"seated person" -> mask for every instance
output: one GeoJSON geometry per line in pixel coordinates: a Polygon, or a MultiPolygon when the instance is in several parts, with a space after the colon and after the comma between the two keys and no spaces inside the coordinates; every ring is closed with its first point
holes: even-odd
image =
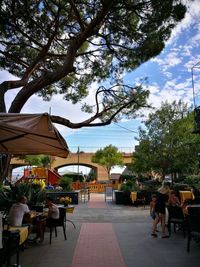
{"type": "Polygon", "coordinates": [[[47,199],[48,213],[47,218],[45,217],[39,217],[37,221],[36,219],[36,229],[37,233],[36,242],[42,243],[44,239],[45,226],[50,227],[52,225],[52,221],[56,219],[59,219],[59,208],[54,204],[52,199],[49,196],[47,199]]]}
{"type": "Polygon", "coordinates": [[[48,183],[45,188],[49,190],[53,190],[54,189],[54,185],[53,187],[50,183],[48,183]]]}
{"type": "Polygon", "coordinates": [[[50,219],[59,219],[59,210],[58,206],[53,203],[53,201],[49,196],[47,199],[47,205],[49,210],[48,211],[48,216],[47,220],[50,219]]]}
{"type": "Polygon", "coordinates": [[[168,201],[168,205],[171,206],[180,206],[180,203],[179,199],[176,195],[175,191],[172,190],[169,195],[168,201]]]}
{"type": "Polygon", "coordinates": [[[25,214],[30,214],[30,212],[29,208],[27,204],[27,198],[25,196],[21,196],[18,202],[13,204],[11,208],[10,209],[8,216],[8,222],[10,226],[16,227],[23,226],[23,219],[25,214]]]}

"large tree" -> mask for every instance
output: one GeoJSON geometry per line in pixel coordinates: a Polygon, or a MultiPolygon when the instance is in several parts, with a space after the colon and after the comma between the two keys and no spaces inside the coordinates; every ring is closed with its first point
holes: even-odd
{"type": "MultiPolygon", "coordinates": [[[[15,76],[17,80],[5,81],[0,85],[0,112],[6,112],[5,101],[5,94],[16,87],[20,90],[14,98],[7,112],[19,113],[30,97],[36,94],[45,100],[49,100],[56,94],[63,94],[64,100],[76,103],[87,96],[92,82],[102,82],[109,78],[112,86],[108,89],[102,86],[96,91],[96,105],[91,116],[88,120],[78,123],[73,123],[66,119],[52,116],[52,120],[72,128],[110,123],[114,117],[119,118],[124,115],[134,116],[136,111],[141,107],[145,106],[148,93],[142,90],[141,86],[122,85],[122,71],[130,71],[136,68],[146,61],[160,53],[164,47],[165,41],[170,37],[171,29],[184,17],[185,9],[178,0],[92,0],[88,1],[84,0],[77,1],[73,0],[68,1],[56,0],[41,1],[27,0],[20,1],[8,0],[2,0],[0,15],[0,67],[15,76]],[[102,122],[94,123],[99,118],[102,122]]],[[[82,110],[91,111],[92,107],[84,105],[82,110]]]]}
{"type": "Polygon", "coordinates": [[[48,101],[56,94],[62,94],[64,101],[76,104],[87,96],[94,81],[100,85],[94,95],[95,105],[82,104],[82,111],[90,113],[86,120],[75,123],[66,118],[53,115],[51,117],[52,121],[73,128],[107,125],[114,120],[119,120],[124,117],[134,118],[139,108],[147,106],[146,102],[149,92],[144,90],[140,84],[123,84],[123,71],[131,71],[161,52],[170,35],[171,31],[184,16],[186,10],[179,0],[78,0],[71,0],[67,1],[63,0],[0,0],[0,68],[7,71],[17,78],[3,81],[0,85],[0,112],[19,113],[30,98],[35,94],[48,101]],[[14,89],[19,90],[6,110],[5,95],[14,89]]]}
{"type": "Polygon", "coordinates": [[[164,178],[166,174],[171,174],[175,178],[177,174],[191,174],[198,171],[198,158],[197,156],[200,151],[200,140],[199,135],[195,135],[193,132],[194,128],[194,115],[186,105],[180,101],[175,103],[175,100],[172,104],[166,102],[162,104],[161,108],[150,114],[148,119],[145,122],[145,128],[140,128],[139,131],[139,139],[138,137],[139,144],[134,155],[134,160],[132,169],[140,173],[152,171],[159,173],[164,178]]]}
{"type": "Polygon", "coordinates": [[[108,178],[110,178],[110,172],[114,166],[122,166],[124,165],[122,153],[118,151],[117,147],[110,145],[102,149],[96,151],[92,158],[92,162],[97,163],[102,166],[103,166],[106,171],[108,175],[108,178]]]}

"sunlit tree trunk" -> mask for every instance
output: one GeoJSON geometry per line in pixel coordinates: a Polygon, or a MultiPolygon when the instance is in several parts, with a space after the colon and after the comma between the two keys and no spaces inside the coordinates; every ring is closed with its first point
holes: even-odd
{"type": "Polygon", "coordinates": [[[0,163],[0,183],[1,185],[6,178],[7,176],[8,178],[9,167],[11,159],[11,155],[1,154],[0,163]]]}

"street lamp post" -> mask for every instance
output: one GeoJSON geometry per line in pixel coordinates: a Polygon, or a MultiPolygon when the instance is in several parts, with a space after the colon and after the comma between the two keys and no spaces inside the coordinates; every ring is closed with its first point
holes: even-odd
{"type": "Polygon", "coordinates": [[[79,173],[79,162],[80,150],[78,146],[77,154],[78,160],[77,159],[78,164],[77,169],[78,175],[79,173]]]}
{"type": "Polygon", "coordinates": [[[195,91],[194,74],[194,70],[196,69],[200,69],[200,62],[197,63],[191,68],[192,80],[193,98],[194,108],[194,115],[195,125],[194,129],[195,128],[193,132],[199,134],[200,132],[200,105],[196,106],[195,91]]]}

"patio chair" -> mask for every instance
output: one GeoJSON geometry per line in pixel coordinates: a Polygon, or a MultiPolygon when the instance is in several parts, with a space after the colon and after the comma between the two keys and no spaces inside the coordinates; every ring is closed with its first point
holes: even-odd
{"type": "Polygon", "coordinates": [[[51,219],[47,221],[46,227],[50,228],[50,237],[49,242],[51,245],[52,239],[52,234],[54,228],[55,231],[55,235],[57,238],[57,227],[61,227],[63,228],[63,232],[65,240],[67,239],[66,234],[66,208],[62,207],[59,207],[59,218],[57,219],[51,219]]]}
{"type": "Polygon", "coordinates": [[[188,231],[187,248],[187,252],[190,252],[190,243],[192,239],[197,242],[200,242],[200,207],[188,207],[188,231]]]}
{"type": "Polygon", "coordinates": [[[183,213],[183,211],[181,207],[177,206],[169,206],[171,205],[167,206],[168,212],[168,231],[170,236],[171,234],[171,224],[173,224],[174,232],[176,232],[176,227],[178,226],[180,230],[181,228],[185,239],[186,233],[187,221],[183,213]]]}

